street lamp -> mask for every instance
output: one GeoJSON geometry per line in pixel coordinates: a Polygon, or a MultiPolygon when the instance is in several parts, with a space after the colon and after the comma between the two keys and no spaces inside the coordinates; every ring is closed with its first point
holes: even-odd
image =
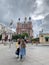
{"type": "MultiPolygon", "coordinates": [[[[9,37],[9,41],[12,41],[12,27],[13,21],[12,19],[9,26],[10,28],[9,36],[7,37],[9,37]]],[[[9,45],[9,49],[11,46],[11,42],[9,45]]]]}

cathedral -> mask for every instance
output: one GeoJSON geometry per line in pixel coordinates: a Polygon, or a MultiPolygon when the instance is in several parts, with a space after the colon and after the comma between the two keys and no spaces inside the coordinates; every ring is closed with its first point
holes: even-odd
{"type": "Polygon", "coordinates": [[[27,21],[27,17],[25,17],[23,22],[20,22],[20,18],[19,18],[17,23],[16,32],[17,34],[28,33],[28,34],[31,38],[33,35],[33,31],[32,26],[33,28],[31,18],[30,16],[28,20],[27,21]]]}

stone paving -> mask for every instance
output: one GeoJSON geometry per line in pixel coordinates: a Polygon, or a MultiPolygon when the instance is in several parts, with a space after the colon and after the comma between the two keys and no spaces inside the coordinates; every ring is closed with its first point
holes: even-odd
{"type": "Polygon", "coordinates": [[[27,45],[26,52],[26,56],[24,60],[23,61],[23,62],[16,58],[15,51],[16,50],[15,43],[11,45],[11,48],[9,48],[9,45],[5,46],[4,45],[0,45],[1,49],[0,50],[0,65],[49,65],[49,46],[39,46],[28,44],[27,45]],[[1,46],[2,46],[2,47],[1,48],[1,46]]]}

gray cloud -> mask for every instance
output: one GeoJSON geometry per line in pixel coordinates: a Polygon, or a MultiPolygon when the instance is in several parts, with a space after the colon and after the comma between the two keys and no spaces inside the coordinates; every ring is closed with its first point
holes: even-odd
{"type": "Polygon", "coordinates": [[[45,32],[49,33],[49,0],[44,0],[43,3],[44,1],[43,8],[44,8],[43,13],[44,11],[46,15],[43,21],[43,23],[42,27],[44,31],[45,32]]]}
{"type": "MultiPolygon", "coordinates": [[[[11,21],[12,18],[14,21],[13,27],[14,27],[15,29],[17,20],[20,16],[20,18],[24,18],[26,16],[34,16],[35,14],[36,17],[40,16],[44,16],[43,25],[42,26],[44,29],[44,25],[46,30],[46,25],[49,30],[49,27],[47,26],[49,24],[47,24],[49,21],[49,0],[0,0],[0,22],[5,24],[8,25],[9,25],[9,24],[11,21]]],[[[36,34],[36,29],[38,34],[39,31],[39,29],[41,26],[36,25],[39,23],[35,22],[34,24],[33,22],[34,27],[34,31],[36,34]]]]}
{"type": "MultiPolygon", "coordinates": [[[[41,15],[45,17],[44,18],[42,21],[42,25],[40,26],[38,26],[41,30],[42,28],[44,33],[49,33],[49,0],[40,0],[36,0],[37,4],[37,7],[35,12],[34,12],[37,17],[41,15]],[[41,2],[38,7],[38,3],[41,1],[41,2]]],[[[38,31],[38,28],[37,29],[38,31]]],[[[36,32],[36,31],[35,30],[35,32],[36,32]]]]}
{"type": "Polygon", "coordinates": [[[9,21],[10,23],[10,19],[15,19],[16,21],[16,18],[20,17],[29,16],[31,12],[33,13],[36,8],[36,0],[3,0],[5,1],[1,0],[0,1],[0,21],[3,22],[1,21],[5,22],[4,21],[8,22],[9,21]]]}
{"type": "Polygon", "coordinates": [[[42,28],[44,33],[46,32],[49,33],[49,14],[44,18],[43,22],[45,23],[42,24],[42,28]]]}

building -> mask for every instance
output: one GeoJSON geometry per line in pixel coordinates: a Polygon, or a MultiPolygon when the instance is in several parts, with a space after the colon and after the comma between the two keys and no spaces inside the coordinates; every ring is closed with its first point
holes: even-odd
{"type": "Polygon", "coordinates": [[[31,38],[33,36],[32,23],[31,18],[30,16],[28,22],[26,16],[25,19],[23,22],[20,22],[20,17],[18,20],[19,22],[17,23],[16,32],[17,34],[28,33],[28,34],[31,38]]]}
{"type": "Polygon", "coordinates": [[[0,23],[0,34],[4,33],[3,32],[3,30],[4,26],[0,23]]]}
{"type": "Polygon", "coordinates": [[[49,43],[49,33],[43,33],[39,35],[39,39],[40,43],[49,43]]]}
{"type": "Polygon", "coordinates": [[[10,37],[12,37],[12,34],[15,32],[13,31],[8,27],[3,24],[0,23],[0,36],[2,33],[2,39],[5,39],[5,36],[8,35],[8,39],[10,37]]]}

